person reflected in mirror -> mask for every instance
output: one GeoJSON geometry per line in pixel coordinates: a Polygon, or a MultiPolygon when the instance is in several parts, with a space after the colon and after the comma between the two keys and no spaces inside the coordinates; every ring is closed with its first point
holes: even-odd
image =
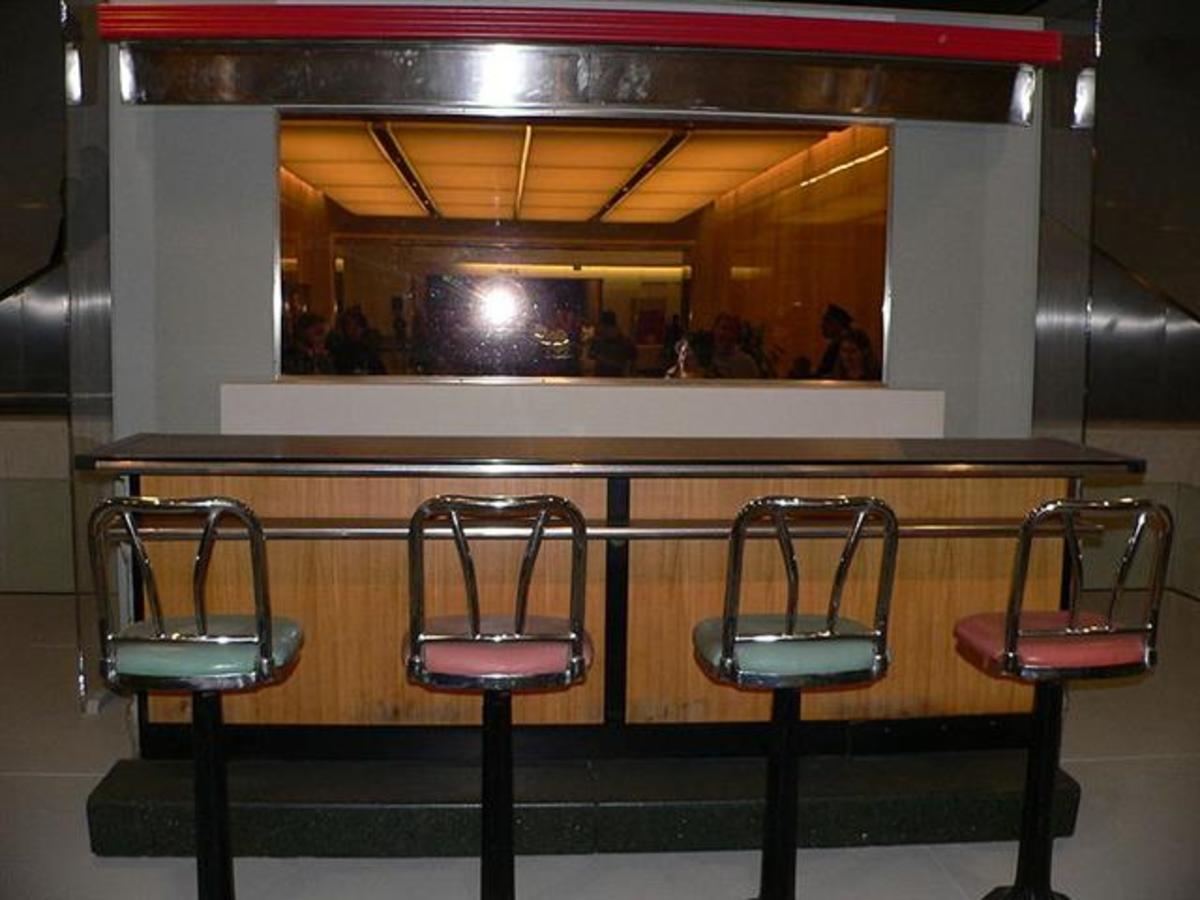
{"type": "Polygon", "coordinates": [[[308,312],[307,291],[307,285],[285,283],[283,291],[284,300],[282,305],[280,329],[281,341],[281,359],[286,359],[293,351],[293,344],[295,339],[299,317],[308,312]]]}
{"type": "Polygon", "coordinates": [[[674,314],[665,327],[661,354],[664,366],[671,367],[677,362],[677,350],[679,341],[685,338],[685,334],[679,314],[674,314]]]}
{"type": "Polygon", "coordinates": [[[371,328],[362,308],[356,305],[347,309],[338,316],[336,329],[327,336],[326,346],[336,374],[372,375],[387,374],[379,353],[380,335],[371,328]]]}
{"type": "Polygon", "coordinates": [[[838,342],[838,352],[830,378],[841,380],[864,381],[879,380],[880,374],[867,336],[862,332],[855,329],[844,334],[838,342]]]}
{"type": "Polygon", "coordinates": [[[334,364],[326,348],[327,322],[323,316],[313,313],[303,313],[297,318],[292,342],[287,352],[282,356],[282,374],[310,375],[315,374],[334,374],[334,364]]]}
{"type": "MultiPolygon", "coordinates": [[[[827,305],[821,320],[821,332],[828,342],[813,377],[820,379],[833,379],[844,377],[836,374],[843,338],[850,337],[854,345],[854,349],[863,353],[863,371],[878,373],[878,367],[875,356],[869,337],[860,329],[854,326],[853,317],[845,308],[833,303],[827,305]]],[[[861,379],[853,380],[868,380],[873,377],[877,378],[878,374],[861,379]]],[[[855,350],[846,350],[851,353],[855,350]]]]}
{"type": "Polygon", "coordinates": [[[598,323],[587,354],[593,363],[593,374],[598,377],[620,377],[628,375],[636,354],[636,348],[632,340],[621,332],[614,310],[603,310],[600,314],[598,323]]]}
{"type": "Polygon", "coordinates": [[[674,348],[674,363],[665,371],[665,377],[669,379],[696,379],[705,377],[704,369],[700,362],[698,355],[689,336],[685,335],[676,341],[674,348]]]}
{"type": "Polygon", "coordinates": [[[799,355],[794,359],[791,367],[786,378],[796,380],[812,379],[813,375],[812,360],[806,355],[799,355]]]}
{"type": "Polygon", "coordinates": [[[762,376],[755,359],[739,345],[742,331],[742,321],[734,314],[722,312],[715,318],[712,333],[712,352],[710,370],[713,377],[731,379],[756,379],[762,376]]]}

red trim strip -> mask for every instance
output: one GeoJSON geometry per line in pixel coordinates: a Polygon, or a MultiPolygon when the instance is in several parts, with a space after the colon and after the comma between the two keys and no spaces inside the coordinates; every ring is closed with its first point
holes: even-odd
{"type": "Polygon", "coordinates": [[[1062,57],[1062,39],[1058,32],[772,15],[613,10],[422,6],[214,4],[103,5],[99,10],[100,35],[108,40],[244,39],[310,39],[429,40],[474,39],[596,44],[656,45],[786,51],[870,56],[895,56],[1003,63],[1058,64],[1062,57]]]}

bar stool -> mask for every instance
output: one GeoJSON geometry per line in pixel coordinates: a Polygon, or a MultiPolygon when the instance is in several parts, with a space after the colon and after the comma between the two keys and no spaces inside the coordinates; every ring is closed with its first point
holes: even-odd
{"type": "Polygon", "coordinates": [[[1065,896],[1051,889],[1052,836],[1052,806],[1060,753],[1063,685],[1066,680],[1120,677],[1142,673],[1155,666],[1158,615],[1172,538],[1172,519],[1166,507],[1148,500],[1065,500],[1048,501],[1030,512],[1020,528],[1007,611],[972,615],[959,620],[954,631],[958,652],[969,662],[989,675],[1029,682],[1034,684],[1034,706],[1015,885],[998,887],[986,895],[986,900],[1066,900],[1065,896]],[[1079,534],[1082,515],[1093,519],[1133,521],[1117,564],[1104,613],[1082,610],[1078,605],[1083,579],[1083,560],[1079,534]],[[1032,543],[1038,528],[1060,523],[1066,541],[1065,608],[1056,612],[1022,612],[1032,543]],[[1135,622],[1122,621],[1118,607],[1147,532],[1153,533],[1154,552],[1146,594],[1135,622]]]}
{"type": "Polygon", "coordinates": [[[102,678],[114,690],[186,691],[191,692],[194,770],[194,812],[198,891],[201,900],[232,900],[234,893],[225,760],[221,739],[221,693],[269,685],[285,676],[295,661],[304,637],[298,622],[272,615],[270,611],[265,543],[260,522],[247,506],[230,498],[178,499],[112,498],[94,509],[89,526],[91,559],[99,607],[102,678]],[[203,523],[191,571],[192,615],[165,617],[142,529],[148,519],[172,528],[203,523]],[[233,518],[249,538],[254,614],[207,614],[207,576],[220,522],[233,518]],[[120,626],[121,616],[112,612],[107,561],[114,546],[128,541],[149,616],[120,626]]]}
{"type": "Polygon", "coordinates": [[[591,641],[584,629],[587,540],[584,516],[571,501],[554,496],[504,497],[442,496],[425,501],[412,516],[408,535],[410,628],[406,642],[408,678],[430,688],[481,692],[483,699],[481,897],[485,900],[512,900],[515,895],[513,836],[513,775],[511,709],[513,691],[570,687],[584,678],[592,657],[591,641]],[[481,615],[475,568],[466,530],[472,524],[484,538],[528,536],[518,576],[513,615],[481,615]],[[457,550],[465,583],[466,615],[425,619],[424,545],[429,527],[447,522],[457,550]],[[566,619],[527,615],[528,595],[537,558],[547,528],[557,522],[569,528],[571,544],[569,613],[566,619]]]}
{"type": "Polygon", "coordinates": [[[795,897],[799,768],[800,690],[807,687],[870,683],[883,676],[888,664],[887,627],[898,540],[897,521],[891,509],[877,498],[822,498],[765,497],[748,502],[735,517],[730,533],[723,618],[702,620],[693,630],[694,653],[699,665],[712,679],[743,689],[772,689],[772,728],[767,772],[759,900],[791,900],[795,897]],[[749,528],[768,519],[783,557],[788,584],[785,614],[743,614],[739,611],[744,546],[749,528]],[[799,612],[799,568],[791,535],[792,525],[813,524],[828,527],[832,521],[845,538],[833,580],[827,610],[821,615],[806,615],[799,612]],[[841,616],[841,600],[856,552],[868,527],[878,528],[883,537],[873,622],[869,625],[841,616]]]}

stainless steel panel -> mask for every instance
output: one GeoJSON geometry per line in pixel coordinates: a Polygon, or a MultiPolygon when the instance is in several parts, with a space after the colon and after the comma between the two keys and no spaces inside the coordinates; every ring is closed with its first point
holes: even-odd
{"type": "Polygon", "coordinates": [[[1196,315],[1200,315],[1200,169],[1196,164],[1197,130],[1197,98],[1200,94],[1195,55],[1200,34],[1195,4],[1181,4],[1175,0],[1144,0],[1138,3],[1107,3],[1103,11],[1104,52],[1098,63],[1098,90],[1096,100],[1096,130],[1097,134],[1095,244],[1196,315]]]}
{"type": "Polygon", "coordinates": [[[1035,435],[1080,441],[1084,433],[1086,392],[1088,305],[1090,269],[1090,245],[1043,211],[1039,247],[1038,297],[1035,321],[1035,362],[1032,430],[1035,435]]]}
{"type": "Polygon", "coordinates": [[[1076,128],[1076,84],[1079,73],[1092,64],[1092,11],[1085,5],[1074,18],[1050,21],[1048,26],[1064,32],[1065,66],[1043,72],[1042,145],[1038,287],[1032,433],[1078,441],[1083,438],[1086,414],[1088,333],[1091,266],[1091,226],[1093,171],[1093,132],[1076,128]]]}
{"type": "Polygon", "coordinates": [[[1019,118],[1034,86],[1029,72],[1018,65],[990,65],[883,59],[848,61],[781,53],[473,43],[367,43],[131,42],[120,47],[121,94],[126,102],[142,104],[272,104],[294,109],[355,111],[370,110],[447,115],[538,115],[673,119],[786,119],[821,117],[858,120],[900,118],[1009,123],[1015,104],[1019,118]]]}
{"type": "Polygon", "coordinates": [[[1188,311],[1135,276],[1099,250],[1093,256],[1093,317],[1091,359],[1091,380],[1088,413],[1089,424],[1145,421],[1168,422],[1194,422],[1200,418],[1200,322],[1188,311]]]}
{"type": "Polygon", "coordinates": [[[3,61],[3,74],[0,78],[0,213],[0,297],[54,263],[62,218],[64,65],[57,4],[43,0],[10,0],[3,4],[3,24],[0,28],[0,57],[3,61]]]}
{"type": "MultiPolygon", "coordinates": [[[[67,108],[67,217],[66,238],[69,291],[69,418],[72,456],[86,453],[112,439],[111,291],[109,225],[109,110],[108,47],[97,34],[94,2],[72,2],[66,27],[68,40],[77,55],[79,67],[79,99],[67,108]]],[[[72,478],[72,510],[78,647],[77,684],[80,701],[86,703],[100,695],[91,683],[99,669],[98,626],[87,548],[87,524],[92,508],[113,493],[113,480],[88,478],[75,471],[72,478]]]]}
{"type": "Polygon", "coordinates": [[[68,315],[67,273],[64,266],[59,265],[0,302],[0,410],[27,409],[63,410],[66,406],[68,385],[67,321],[68,315]]]}
{"type": "Polygon", "coordinates": [[[1200,421],[1200,321],[1189,312],[1173,306],[1167,306],[1165,313],[1164,344],[1164,353],[1162,361],[1162,380],[1167,401],[1167,418],[1174,420],[1200,421]]]}
{"type": "Polygon", "coordinates": [[[1142,291],[1113,260],[1097,253],[1093,258],[1093,296],[1090,362],[1089,424],[1101,420],[1160,419],[1163,398],[1159,396],[1160,364],[1165,348],[1165,310],[1162,304],[1142,291]]]}

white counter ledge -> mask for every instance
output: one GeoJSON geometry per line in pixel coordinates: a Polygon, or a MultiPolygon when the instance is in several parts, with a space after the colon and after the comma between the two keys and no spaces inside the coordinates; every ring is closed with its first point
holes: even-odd
{"type": "Polygon", "coordinates": [[[944,435],[944,392],[894,389],[876,384],[792,382],[744,382],[485,377],[462,378],[346,377],[284,377],[270,383],[225,383],[221,390],[221,432],[225,434],[644,437],[843,437],[936,438],[944,435]]]}

